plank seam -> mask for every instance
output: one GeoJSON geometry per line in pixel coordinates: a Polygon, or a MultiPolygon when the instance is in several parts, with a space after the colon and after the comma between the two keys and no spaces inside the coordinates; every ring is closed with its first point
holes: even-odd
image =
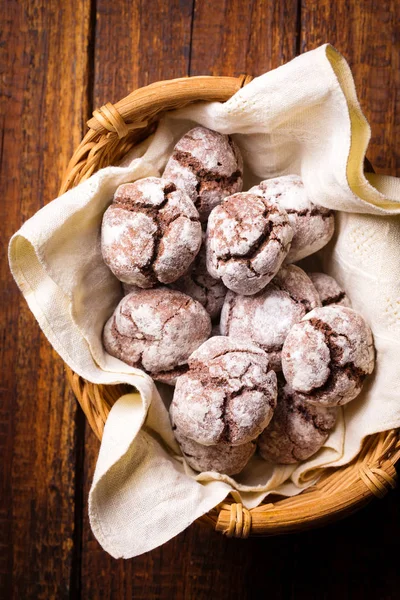
{"type": "Polygon", "coordinates": [[[189,50],[188,66],[187,73],[189,77],[191,74],[192,51],[193,34],[194,26],[195,15],[196,5],[196,0],[193,0],[192,5],[192,11],[190,29],[189,50]]]}

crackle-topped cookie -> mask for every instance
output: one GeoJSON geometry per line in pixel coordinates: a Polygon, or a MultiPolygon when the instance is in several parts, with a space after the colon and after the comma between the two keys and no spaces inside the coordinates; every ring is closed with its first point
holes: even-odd
{"type": "Polygon", "coordinates": [[[188,295],[202,304],[213,319],[217,318],[221,311],[227,291],[222,281],[211,276],[207,269],[206,262],[206,249],[204,243],[188,272],[175,282],[172,287],[179,290],[188,295]]]}
{"type": "Polygon", "coordinates": [[[212,276],[221,279],[227,288],[239,294],[250,295],[257,293],[276,275],[289,250],[293,234],[286,212],[273,202],[269,202],[261,196],[252,193],[244,192],[228,197],[212,211],[209,218],[206,238],[207,268],[212,276]]]}
{"type": "Polygon", "coordinates": [[[374,348],[371,330],[361,315],[347,307],[332,305],[315,309],[306,315],[301,322],[293,326],[285,340],[282,351],[282,368],[285,378],[291,387],[300,394],[301,398],[317,405],[328,406],[342,405],[352,400],[360,393],[366,376],[372,372],[374,367],[374,348]]]}
{"type": "Polygon", "coordinates": [[[181,434],[179,430],[175,428],[174,433],[183,454],[190,467],[199,472],[211,471],[229,475],[236,475],[242,471],[256,450],[256,442],[252,441],[236,446],[222,443],[212,446],[207,446],[200,444],[181,434]]]}
{"type": "Polygon", "coordinates": [[[205,222],[212,209],[222,201],[225,197],[242,190],[243,163],[240,151],[230,136],[221,134],[200,126],[191,130],[178,141],[164,171],[163,177],[175,183],[177,187],[185,191],[194,203],[199,212],[201,221],[205,222]]]}
{"type": "Polygon", "coordinates": [[[154,177],[150,177],[119,186],[114,196],[113,202],[105,212],[102,223],[101,246],[104,260],[113,273],[120,281],[143,288],[150,288],[160,282],[165,284],[173,282],[186,272],[200,249],[202,238],[202,231],[198,213],[193,203],[184,191],[178,189],[174,183],[154,177]]]}
{"type": "Polygon", "coordinates": [[[181,434],[200,444],[211,446],[223,443],[234,446],[244,444],[256,438],[268,424],[271,418],[276,404],[277,384],[275,372],[268,370],[268,358],[265,352],[253,344],[221,336],[211,338],[196,350],[188,359],[189,371],[177,379],[173,400],[170,409],[171,423],[179,429],[181,434]]]}
{"type": "Polygon", "coordinates": [[[186,370],[186,362],[191,353],[207,339],[211,331],[211,321],[209,315],[200,304],[181,292],[164,288],[147,290],[138,290],[123,297],[113,314],[104,327],[103,340],[106,351],[113,356],[134,367],[143,369],[157,379],[172,382],[180,372],[186,370]]]}
{"type": "Polygon", "coordinates": [[[350,307],[350,301],[343,288],[338,284],[334,278],[324,273],[318,272],[310,272],[308,275],[315,287],[319,295],[322,306],[334,304],[350,307]]]}
{"type": "Polygon", "coordinates": [[[294,233],[289,252],[286,258],[286,262],[292,263],[300,260],[316,252],[328,243],[334,233],[334,218],[332,210],[313,204],[309,199],[301,178],[296,175],[287,175],[266,180],[250,189],[250,192],[259,193],[269,202],[275,202],[287,212],[294,233]]]}
{"type": "Polygon", "coordinates": [[[330,431],[335,426],[338,408],[315,406],[305,401],[287,385],[278,385],[278,402],[272,420],[259,437],[257,442],[260,455],[267,461],[272,463],[289,464],[308,459],[322,447],[327,439],[330,431]]]}
{"type": "Polygon", "coordinates": [[[246,339],[260,346],[268,355],[270,369],[281,370],[281,352],[284,341],[292,326],[303,318],[307,312],[321,305],[318,293],[311,281],[304,271],[295,265],[288,265],[281,269],[271,282],[257,294],[250,296],[242,296],[228,291],[224,304],[221,316],[220,328],[222,334],[241,340],[246,339]]]}

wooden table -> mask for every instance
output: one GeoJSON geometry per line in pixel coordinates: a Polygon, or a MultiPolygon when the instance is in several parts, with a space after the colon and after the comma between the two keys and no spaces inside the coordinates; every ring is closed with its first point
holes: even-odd
{"type": "Polygon", "coordinates": [[[134,89],[160,79],[203,74],[222,75],[261,74],[328,40],[347,57],[353,71],[362,106],[373,128],[368,155],[377,172],[400,175],[400,3],[395,0],[264,0],[3,0],[2,54],[1,241],[1,335],[2,373],[0,415],[0,454],[3,462],[0,491],[0,597],[24,599],[75,598],[195,599],[298,598],[316,599],[398,598],[400,593],[399,554],[400,521],[399,492],[393,493],[348,520],[322,530],[289,537],[229,541],[198,523],[164,546],[131,561],[114,560],[103,551],[90,532],[87,514],[87,497],[99,446],[65,381],[63,363],[48,344],[9,274],[5,257],[8,240],[26,219],[55,197],[69,157],[85,132],[85,124],[94,108],[119,99],[134,89]]]}

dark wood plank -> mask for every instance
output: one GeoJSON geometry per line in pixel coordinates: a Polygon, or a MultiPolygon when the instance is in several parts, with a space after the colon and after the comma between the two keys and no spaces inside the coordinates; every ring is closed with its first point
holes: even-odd
{"type": "Polygon", "coordinates": [[[301,51],[309,50],[329,41],[346,57],[352,69],[361,106],[372,127],[372,137],[368,152],[368,157],[377,173],[400,175],[400,155],[398,145],[400,134],[400,4],[395,0],[364,0],[360,2],[332,2],[328,0],[302,0],[301,51]]]}
{"type": "Polygon", "coordinates": [[[202,0],[195,3],[190,68],[190,75],[238,75],[243,73],[254,76],[259,75],[292,59],[296,54],[298,38],[298,0],[283,0],[279,2],[260,0],[243,1],[239,0],[223,0],[217,3],[212,0],[202,0]]]}
{"type": "Polygon", "coordinates": [[[77,443],[76,434],[77,405],[65,384],[63,362],[50,348],[11,278],[5,256],[9,238],[27,218],[55,196],[69,156],[82,135],[82,124],[87,116],[88,49],[90,0],[74,0],[70,2],[22,1],[3,1],[1,113],[3,117],[1,163],[2,198],[1,207],[1,284],[0,288],[2,381],[0,392],[0,453],[3,459],[0,494],[0,597],[5,598],[64,598],[69,596],[74,548],[75,469],[77,443]],[[10,579],[12,570],[14,575],[12,590],[10,579]]]}
{"type": "Polygon", "coordinates": [[[107,102],[115,102],[137,88],[162,79],[170,79],[187,75],[189,58],[191,18],[194,0],[171,0],[167,3],[160,0],[120,0],[113,2],[97,0],[95,57],[94,106],[98,107],[107,102]]]}

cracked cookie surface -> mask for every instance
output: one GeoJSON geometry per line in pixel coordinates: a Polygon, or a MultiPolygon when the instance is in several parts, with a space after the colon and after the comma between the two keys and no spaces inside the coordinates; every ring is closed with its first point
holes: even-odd
{"type": "Polygon", "coordinates": [[[150,177],[119,186],[114,196],[113,202],[105,212],[103,217],[101,239],[103,259],[114,274],[120,281],[143,288],[151,288],[159,282],[166,284],[177,280],[189,268],[201,246],[202,232],[198,213],[189,197],[172,183],[154,177],[150,177]]]}
{"type": "Polygon", "coordinates": [[[366,376],[372,372],[374,367],[374,350],[372,332],[362,316],[350,308],[336,305],[332,305],[315,309],[306,315],[301,322],[293,326],[284,343],[282,351],[282,369],[286,380],[293,389],[298,392],[301,398],[317,405],[330,406],[342,405],[352,400],[360,393],[366,376]]]}
{"type": "Polygon", "coordinates": [[[261,196],[247,192],[231,195],[212,211],[209,218],[206,239],[207,269],[212,276],[221,279],[227,288],[239,294],[250,295],[257,293],[275,276],[288,252],[293,234],[286,212],[275,203],[269,203],[261,196]]]}
{"type": "Polygon", "coordinates": [[[289,252],[285,260],[288,263],[295,262],[316,252],[328,243],[334,233],[334,216],[332,211],[323,207],[313,204],[309,199],[302,181],[298,175],[287,175],[263,181],[249,190],[250,192],[259,193],[269,202],[275,202],[287,212],[290,224],[294,230],[294,234],[289,252]]]}
{"type": "Polygon", "coordinates": [[[234,446],[240,445],[255,439],[268,424],[272,416],[276,403],[277,386],[275,373],[268,370],[268,358],[264,351],[251,343],[238,341],[224,336],[212,337],[196,350],[188,359],[189,371],[178,379],[170,409],[171,423],[184,435],[200,444],[211,446],[222,443],[234,446]]]}
{"type": "Polygon", "coordinates": [[[227,290],[222,281],[211,276],[208,271],[206,265],[206,249],[204,243],[200,250],[188,272],[176,281],[171,287],[180,291],[188,295],[202,304],[209,314],[212,319],[217,318],[220,314],[227,290]]]}
{"type": "Polygon", "coordinates": [[[288,385],[279,384],[277,405],[272,419],[268,426],[260,435],[257,442],[260,455],[267,461],[272,463],[289,464],[308,459],[320,449],[327,439],[330,431],[335,426],[338,408],[318,407],[303,401],[288,385]]]}
{"type": "Polygon", "coordinates": [[[172,182],[179,188],[185,191],[193,202],[199,212],[201,221],[205,222],[212,209],[222,201],[225,197],[242,190],[243,163],[240,151],[230,136],[221,134],[203,127],[196,127],[183,136],[177,143],[164,171],[163,177],[172,182]]]}
{"type": "Polygon", "coordinates": [[[108,353],[131,366],[143,369],[151,375],[165,381],[173,379],[183,371],[189,355],[207,339],[211,331],[210,317],[201,305],[183,293],[165,288],[134,291],[124,297],[117,306],[113,314],[104,327],[103,336],[104,347],[108,353]]]}
{"type": "Polygon", "coordinates": [[[348,297],[342,287],[338,284],[334,278],[324,273],[318,272],[310,272],[312,273],[307,273],[314,285],[319,295],[322,306],[334,304],[350,307],[351,305],[348,297]]]}
{"type": "Polygon", "coordinates": [[[233,446],[222,443],[212,446],[207,446],[200,444],[181,434],[179,430],[175,429],[174,434],[180,446],[182,453],[190,467],[199,472],[211,471],[229,475],[235,475],[242,471],[256,450],[256,443],[253,441],[237,446],[233,446]]]}
{"type": "Polygon", "coordinates": [[[257,294],[250,296],[241,296],[229,291],[226,297],[221,316],[220,329],[222,334],[242,340],[246,339],[258,345],[268,354],[269,362],[269,367],[276,371],[281,369],[281,352],[283,344],[292,326],[300,321],[311,310],[321,305],[318,293],[311,281],[304,271],[295,265],[288,265],[281,269],[271,282],[257,294]]]}

